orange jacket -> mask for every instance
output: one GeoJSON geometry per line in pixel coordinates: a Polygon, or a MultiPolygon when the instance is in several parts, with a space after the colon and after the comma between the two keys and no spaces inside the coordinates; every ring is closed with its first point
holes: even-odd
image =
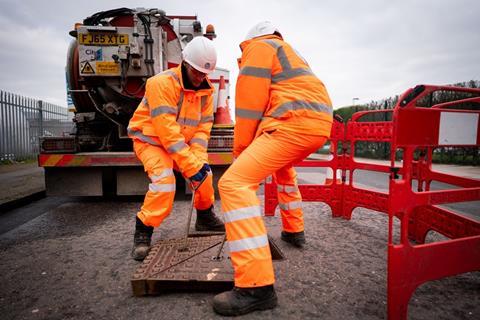
{"type": "Polygon", "coordinates": [[[197,173],[208,160],[207,150],[210,133],[213,123],[213,87],[207,77],[208,89],[190,90],[184,88],[181,70],[181,66],[167,70],[148,79],[144,98],[137,108],[129,123],[128,132],[130,137],[153,145],[162,146],[171,156],[181,172],[186,177],[190,177],[197,173]]]}
{"type": "Polygon", "coordinates": [[[236,86],[236,121],[234,139],[234,156],[238,156],[261,132],[280,128],[287,130],[309,134],[329,137],[333,120],[332,113],[332,104],[324,84],[315,76],[304,59],[288,44],[279,37],[274,35],[268,35],[244,41],[240,45],[243,53],[239,63],[240,70],[236,86]]]}

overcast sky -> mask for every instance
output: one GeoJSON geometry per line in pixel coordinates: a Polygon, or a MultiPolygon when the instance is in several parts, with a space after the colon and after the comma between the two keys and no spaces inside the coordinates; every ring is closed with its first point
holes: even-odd
{"type": "MultiPolygon", "coordinates": [[[[357,104],[365,103],[402,93],[408,88],[420,83],[437,84],[448,84],[471,80],[480,80],[480,0],[376,0],[348,1],[339,0],[237,1],[222,0],[177,1],[65,0],[0,0],[0,89],[66,106],[65,77],[64,70],[68,44],[72,39],[68,34],[75,22],[79,22],[96,12],[121,7],[161,8],[171,15],[197,15],[204,27],[210,23],[214,24],[218,36],[215,42],[218,52],[218,66],[230,69],[231,82],[233,86],[238,73],[236,59],[240,55],[239,44],[244,38],[249,28],[259,21],[270,20],[278,26],[286,41],[295,47],[309,63],[313,71],[326,85],[335,108],[351,105],[353,98],[358,98],[357,104]]],[[[230,93],[233,99],[233,87],[230,93]]]]}

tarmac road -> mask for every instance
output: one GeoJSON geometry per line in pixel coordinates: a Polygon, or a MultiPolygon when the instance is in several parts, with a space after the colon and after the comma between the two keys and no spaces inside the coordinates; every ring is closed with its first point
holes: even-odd
{"type": "Polygon", "coordinates": [[[1,184],[2,188],[0,192],[0,205],[10,201],[22,198],[45,190],[45,186],[43,168],[38,167],[36,163],[23,163],[25,164],[5,165],[0,165],[0,170],[1,184]]]}
{"type": "MultiPolygon", "coordinates": [[[[140,265],[129,257],[132,241],[134,215],[141,202],[109,201],[98,199],[65,198],[57,203],[51,203],[35,218],[0,235],[0,312],[2,319],[210,319],[222,318],[213,313],[210,304],[213,293],[174,293],[153,297],[133,297],[130,282],[133,272],[140,265]]],[[[356,210],[351,221],[331,218],[329,207],[319,203],[304,203],[308,246],[303,250],[295,249],[279,240],[280,220],[278,216],[264,217],[269,233],[287,256],[286,260],[275,263],[276,287],[280,304],[277,309],[250,314],[242,319],[386,319],[386,264],[387,218],[385,214],[363,209],[356,210]]],[[[409,305],[409,319],[478,319],[480,315],[480,272],[473,272],[428,283],[418,288],[409,305]]],[[[177,238],[182,236],[189,203],[189,199],[176,201],[173,212],[154,236],[154,241],[163,238],[177,238]]],[[[436,235],[430,235],[428,241],[442,240],[436,235]]],[[[16,209],[21,210],[32,211],[31,207],[16,209]]]]}

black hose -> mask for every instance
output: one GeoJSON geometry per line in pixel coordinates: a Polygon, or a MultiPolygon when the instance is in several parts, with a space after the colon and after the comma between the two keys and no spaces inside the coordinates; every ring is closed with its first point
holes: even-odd
{"type": "Polygon", "coordinates": [[[86,25],[98,25],[102,20],[107,18],[111,18],[124,15],[130,15],[134,14],[134,10],[127,8],[117,8],[119,9],[115,9],[104,11],[103,11],[96,13],[91,16],[84,19],[83,24],[86,25]]]}
{"type": "Polygon", "coordinates": [[[153,65],[154,61],[153,56],[153,39],[150,27],[151,19],[150,21],[150,16],[146,16],[142,14],[139,14],[138,16],[142,22],[145,32],[144,45],[145,43],[145,59],[144,59],[147,70],[147,74],[149,77],[154,75],[154,70],[153,65]]]}

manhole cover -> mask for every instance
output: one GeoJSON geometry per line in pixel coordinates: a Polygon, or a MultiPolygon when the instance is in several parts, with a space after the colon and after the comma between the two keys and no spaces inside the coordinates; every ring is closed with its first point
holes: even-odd
{"type": "Polygon", "coordinates": [[[179,250],[184,244],[184,239],[173,239],[160,241],[153,245],[149,254],[137,270],[133,276],[132,283],[133,293],[137,296],[157,294],[168,291],[180,291],[184,290],[195,291],[215,291],[230,290],[233,286],[233,269],[227,253],[223,249],[220,255],[220,259],[214,259],[217,255],[219,249],[224,237],[223,235],[215,235],[213,236],[197,236],[188,238],[188,250],[184,251],[179,250]]]}
{"type": "MultiPolygon", "coordinates": [[[[189,236],[187,244],[188,250],[180,250],[184,245],[184,239],[176,239],[162,240],[153,245],[149,254],[134,274],[132,280],[132,288],[134,296],[152,295],[175,291],[204,291],[217,292],[230,290],[233,286],[233,270],[226,246],[222,248],[218,260],[216,258],[224,237],[223,235],[189,236]]],[[[276,260],[283,259],[283,254],[269,236],[272,258],[276,260]]]]}

